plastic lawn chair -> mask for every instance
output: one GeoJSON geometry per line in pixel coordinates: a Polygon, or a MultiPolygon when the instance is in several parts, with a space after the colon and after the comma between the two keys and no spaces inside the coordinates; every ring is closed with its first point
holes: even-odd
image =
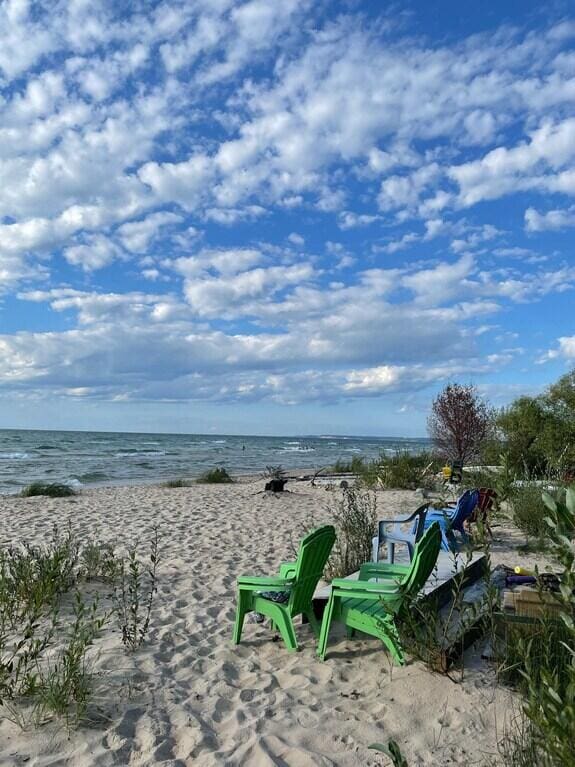
{"type": "Polygon", "coordinates": [[[373,559],[377,562],[380,545],[384,542],[387,544],[388,562],[393,565],[395,558],[395,547],[397,543],[406,545],[408,549],[410,561],[413,559],[415,546],[423,534],[425,527],[426,517],[430,503],[426,502],[415,510],[410,516],[404,519],[382,520],[378,522],[378,528],[377,545],[374,537],[373,554],[373,559]],[[401,525],[414,521],[411,531],[405,531],[401,529],[401,525]]]}
{"type": "Polygon", "coordinates": [[[492,539],[493,535],[490,524],[490,513],[497,498],[497,493],[494,489],[482,487],[478,489],[478,501],[476,506],[466,521],[469,530],[472,523],[481,523],[492,539]]]}
{"type": "Polygon", "coordinates": [[[236,645],[240,642],[244,619],[246,614],[253,611],[268,617],[279,631],[289,651],[296,651],[298,647],[293,621],[294,617],[301,614],[307,618],[316,636],[319,636],[319,625],[314,613],[312,603],[313,594],[320,579],[336,538],[335,529],[331,524],[319,528],[307,535],[301,542],[296,562],[281,563],[278,577],[260,577],[242,576],[237,580],[238,598],[233,640],[236,645]],[[287,598],[284,603],[273,601],[272,594],[283,591],[287,598]]]}
{"type": "Polygon", "coordinates": [[[367,563],[360,572],[360,580],[335,579],[332,583],[331,593],[323,618],[317,652],[321,660],[325,659],[330,628],[333,621],[339,621],[347,627],[349,638],[357,630],[380,639],[388,649],[398,665],[405,665],[405,657],[396,625],[396,619],[412,597],[417,595],[429,577],[436,563],[441,544],[441,532],[438,522],[430,526],[416,546],[413,559],[409,566],[405,566],[367,563]],[[375,582],[366,578],[378,578],[375,582]]]}
{"type": "Polygon", "coordinates": [[[469,537],[464,528],[464,524],[468,518],[472,515],[479,501],[479,492],[476,490],[466,490],[459,498],[454,506],[441,509],[429,509],[424,524],[426,528],[435,521],[438,522],[441,528],[442,540],[442,548],[448,551],[454,552],[458,552],[458,543],[453,531],[457,531],[465,544],[469,541],[469,537]]]}

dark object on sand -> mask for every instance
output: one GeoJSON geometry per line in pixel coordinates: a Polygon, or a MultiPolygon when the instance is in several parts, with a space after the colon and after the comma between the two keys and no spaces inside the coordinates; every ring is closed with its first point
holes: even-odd
{"type": "Polygon", "coordinates": [[[273,478],[266,482],[265,486],[264,491],[277,493],[278,492],[283,492],[286,484],[288,480],[284,478],[273,478]]]}

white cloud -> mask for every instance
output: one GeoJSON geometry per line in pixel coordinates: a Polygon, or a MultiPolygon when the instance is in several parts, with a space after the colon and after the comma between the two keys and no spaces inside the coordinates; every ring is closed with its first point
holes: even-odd
{"type": "MultiPolygon", "coordinates": [[[[200,0],[134,4],[120,15],[111,3],[12,1],[0,6],[0,286],[7,291],[23,284],[20,301],[47,301],[52,311],[69,313],[68,332],[20,333],[2,336],[1,381],[81,397],[270,399],[281,401],[372,395],[423,386],[460,370],[490,371],[510,360],[508,349],[480,359],[475,345],[481,324],[514,302],[532,301],[573,287],[575,276],[555,255],[518,253],[510,222],[503,234],[479,207],[462,217],[461,209],[524,190],[538,195],[575,193],[575,85],[565,23],[530,34],[506,28],[454,42],[404,36],[395,24],[367,24],[351,5],[341,17],[308,0],[200,0]],[[83,273],[108,267],[104,278],[125,286],[125,293],[78,290],[97,278],[83,273]],[[148,279],[153,295],[130,289],[148,279]],[[493,263],[492,254],[516,261],[493,263]],[[548,256],[545,269],[534,261],[548,256]]],[[[524,204],[527,231],[558,229],[573,223],[573,207],[534,199],[524,204]]]]}
{"type": "Polygon", "coordinates": [[[64,250],[64,255],[67,261],[72,265],[81,267],[85,271],[90,271],[103,268],[113,262],[121,253],[121,249],[117,247],[114,243],[107,238],[101,235],[88,235],[83,243],[75,246],[69,247],[64,250]]]}
{"type": "Polygon", "coordinates": [[[119,227],[116,232],[125,248],[134,253],[141,253],[146,251],[150,243],[158,234],[162,228],[168,225],[181,223],[184,219],[181,215],[165,211],[151,214],[140,220],[126,223],[119,227]]]}
{"type": "Polygon", "coordinates": [[[558,338],[558,348],[550,350],[540,357],[538,361],[540,363],[559,358],[562,358],[570,362],[570,361],[575,360],[575,336],[566,336],[558,338]]]}
{"type": "Polygon", "coordinates": [[[480,159],[457,166],[453,166],[449,171],[449,176],[459,185],[459,200],[462,205],[468,206],[484,200],[496,199],[512,192],[536,188],[554,191],[563,185],[566,192],[569,186],[569,176],[558,172],[575,159],[575,118],[568,118],[559,122],[545,121],[539,128],[532,132],[528,142],[523,142],[512,148],[498,147],[480,159]]]}
{"type": "Polygon", "coordinates": [[[533,232],[551,230],[558,230],[570,227],[575,226],[575,205],[566,209],[552,210],[542,213],[531,207],[526,210],[525,215],[525,223],[527,231],[533,232]]]}

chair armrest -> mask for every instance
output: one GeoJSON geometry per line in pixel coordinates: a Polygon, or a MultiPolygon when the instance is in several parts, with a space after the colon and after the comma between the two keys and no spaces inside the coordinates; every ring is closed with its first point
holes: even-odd
{"type": "Polygon", "coordinates": [[[364,580],[371,577],[386,576],[392,577],[395,576],[401,577],[407,574],[411,567],[399,564],[377,563],[366,563],[360,566],[359,580],[364,580]]]}
{"type": "Polygon", "coordinates": [[[289,578],[295,575],[296,568],[297,562],[285,562],[280,564],[279,571],[279,577],[284,578],[289,578]]]}
{"type": "Polygon", "coordinates": [[[337,595],[350,596],[361,598],[377,598],[378,594],[387,595],[398,593],[400,585],[393,581],[389,581],[381,583],[376,583],[343,579],[334,579],[331,584],[332,588],[332,594],[334,591],[337,595]]]}
{"type": "Polygon", "coordinates": [[[455,507],[450,508],[446,507],[441,509],[435,509],[428,511],[426,519],[428,520],[434,517],[452,516],[452,511],[453,513],[455,507]]]}
{"type": "Polygon", "coordinates": [[[293,578],[246,576],[242,576],[237,579],[237,584],[239,589],[257,590],[262,589],[273,591],[274,590],[284,590],[292,586],[294,582],[293,578]]]}
{"type": "Polygon", "coordinates": [[[388,519],[379,520],[377,525],[386,524],[390,524],[394,523],[401,524],[412,521],[423,513],[429,510],[430,502],[429,502],[417,508],[411,515],[406,518],[402,519],[398,519],[396,518],[388,520],[388,519]]]}

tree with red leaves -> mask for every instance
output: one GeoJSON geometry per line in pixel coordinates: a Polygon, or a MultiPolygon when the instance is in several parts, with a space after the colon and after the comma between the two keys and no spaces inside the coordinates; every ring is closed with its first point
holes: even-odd
{"type": "Polygon", "coordinates": [[[431,414],[428,419],[428,431],[438,451],[449,460],[462,462],[479,456],[481,447],[494,433],[495,412],[487,402],[479,396],[474,385],[447,384],[433,402],[431,414]]]}

